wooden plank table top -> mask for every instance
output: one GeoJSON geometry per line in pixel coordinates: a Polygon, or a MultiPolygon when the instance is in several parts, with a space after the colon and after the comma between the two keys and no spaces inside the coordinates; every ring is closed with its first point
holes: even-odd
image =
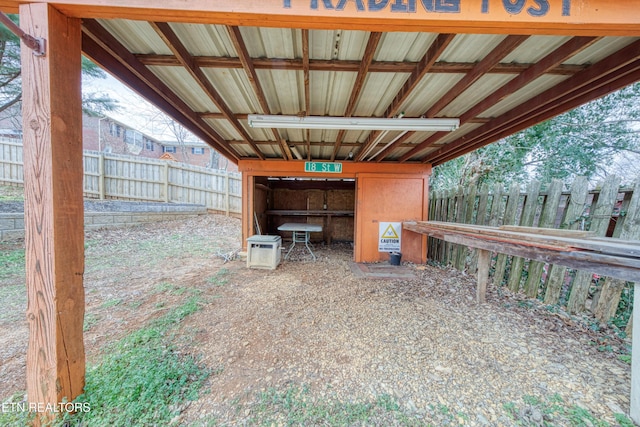
{"type": "Polygon", "coordinates": [[[453,243],[488,251],[524,257],[532,260],[555,264],[634,282],[640,282],[640,241],[586,236],[581,231],[563,230],[559,233],[545,234],[538,231],[533,232],[527,227],[510,227],[506,229],[495,227],[460,224],[431,221],[403,222],[403,229],[431,236],[453,243]]]}

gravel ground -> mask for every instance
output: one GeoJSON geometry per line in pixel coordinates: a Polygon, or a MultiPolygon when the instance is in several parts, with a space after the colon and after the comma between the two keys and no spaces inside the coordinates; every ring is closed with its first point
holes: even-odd
{"type": "MultiPolygon", "coordinates": [[[[352,249],[350,244],[316,245],[317,262],[299,253],[273,270],[247,269],[244,260],[224,262],[219,253],[235,252],[240,246],[240,221],[212,214],[192,219],[87,233],[87,268],[85,274],[88,319],[95,321],[84,335],[89,361],[94,360],[105,344],[146,323],[180,295],[157,291],[159,284],[202,289],[205,306],[182,322],[184,335],[193,337],[193,343],[183,351],[197,354],[213,373],[199,399],[188,406],[178,420],[184,425],[246,425],[259,411],[258,393],[273,389],[307,388],[309,401],[370,402],[381,396],[390,396],[420,425],[512,426],[517,425],[596,425],[590,422],[576,424],[543,412],[551,402],[562,401],[565,407],[583,408],[597,419],[616,426],[614,414],[629,412],[630,366],[617,357],[626,344],[604,328],[596,333],[589,323],[490,285],[486,304],[476,304],[474,279],[456,271],[430,266],[403,265],[415,273],[415,279],[392,280],[368,279],[351,273],[352,249]],[[210,277],[224,271],[225,281],[213,287],[210,277]]],[[[4,397],[23,389],[27,330],[22,317],[0,317],[0,380],[4,397]]],[[[11,309],[16,312],[25,312],[21,302],[11,309]]],[[[11,278],[0,281],[0,286],[11,286],[11,278]]]]}
{"type": "MultiPolygon", "coordinates": [[[[286,261],[275,271],[240,269],[217,303],[191,319],[186,328],[197,331],[199,347],[209,368],[223,372],[210,380],[209,393],[192,406],[185,416],[185,420],[192,421],[213,416],[225,425],[241,425],[253,416],[251,395],[269,390],[308,386],[311,392],[310,399],[334,399],[341,402],[372,401],[383,395],[390,395],[410,414],[430,425],[474,425],[479,426],[542,425],[543,405],[522,405],[530,397],[546,402],[561,399],[564,404],[587,409],[595,414],[595,419],[615,424],[614,414],[627,412],[629,404],[630,366],[620,361],[614,352],[599,352],[596,345],[606,339],[613,346],[625,346],[622,342],[593,333],[585,324],[562,313],[555,313],[534,302],[490,289],[487,303],[479,305],[474,301],[475,279],[458,272],[429,266],[408,266],[416,271],[416,280],[375,280],[356,277],[351,272],[352,249],[348,244],[318,248],[319,261],[286,261]],[[516,418],[506,413],[505,406],[516,404],[520,411],[516,418]],[[245,396],[245,412],[238,413],[238,396],[245,396]]],[[[572,425],[550,415],[544,421],[553,425],[572,425]]]]}

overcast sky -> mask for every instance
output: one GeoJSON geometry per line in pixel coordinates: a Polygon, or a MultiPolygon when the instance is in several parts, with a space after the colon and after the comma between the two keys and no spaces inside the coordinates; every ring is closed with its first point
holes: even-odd
{"type": "MultiPolygon", "coordinates": [[[[167,141],[176,140],[175,135],[168,129],[168,123],[171,119],[155,107],[118,80],[106,72],[106,79],[90,78],[83,78],[83,92],[88,93],[104,94],[116,100],[119,107],[117,111],[108,112],[107,115],[127,125],[159,140],[167,141]]],[[[199,140],[192,136],[190,140],[199,140]]]]}

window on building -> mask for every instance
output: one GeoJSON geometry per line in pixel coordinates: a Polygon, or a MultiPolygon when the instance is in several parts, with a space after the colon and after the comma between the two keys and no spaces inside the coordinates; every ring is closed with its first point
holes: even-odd
{"type": "Polygon", "coordinates": [[[192,147],[192,154],[194,154],[201,155],[205,153],[205,149],[202,147],[192,147]]]}
{"type": "Polygon", "coordinates": [[[149,151],[154,151],[154,148],[155,144],[150,140],[145,138],[145,149],[149,151]]]}
{"type": "Polygon", "coordinates": [[[109,130],[109,132],[111,136],[120,137],[121,135],[121,130],[122,128],[118,125],[114,123],[110,123],[109,130]]]}
{"type": "Polygon", "coordinates": [[[124,140],[126,143],[135,145],[141,147],[143,146],[143,136],[140,132],[133,130],[129,129],[126,129],[124,135],[124,140]]]}
{"type": "Polygon", "coordinates": [[[163,152],[168,153],[176,153],[177,151],[176,147],[174,146],[164,146],[163,148],[163,152]]]}

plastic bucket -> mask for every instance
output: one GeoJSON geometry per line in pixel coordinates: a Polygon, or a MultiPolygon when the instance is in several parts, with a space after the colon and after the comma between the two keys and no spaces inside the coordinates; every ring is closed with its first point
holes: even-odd
{"type": "Polygon", "coordinates": [[[390,263],[391,265],[395,265],[397,266],[401,264],[401,258],[402,254],[399,252],[391,252],[390,255],[390,263]]]}

